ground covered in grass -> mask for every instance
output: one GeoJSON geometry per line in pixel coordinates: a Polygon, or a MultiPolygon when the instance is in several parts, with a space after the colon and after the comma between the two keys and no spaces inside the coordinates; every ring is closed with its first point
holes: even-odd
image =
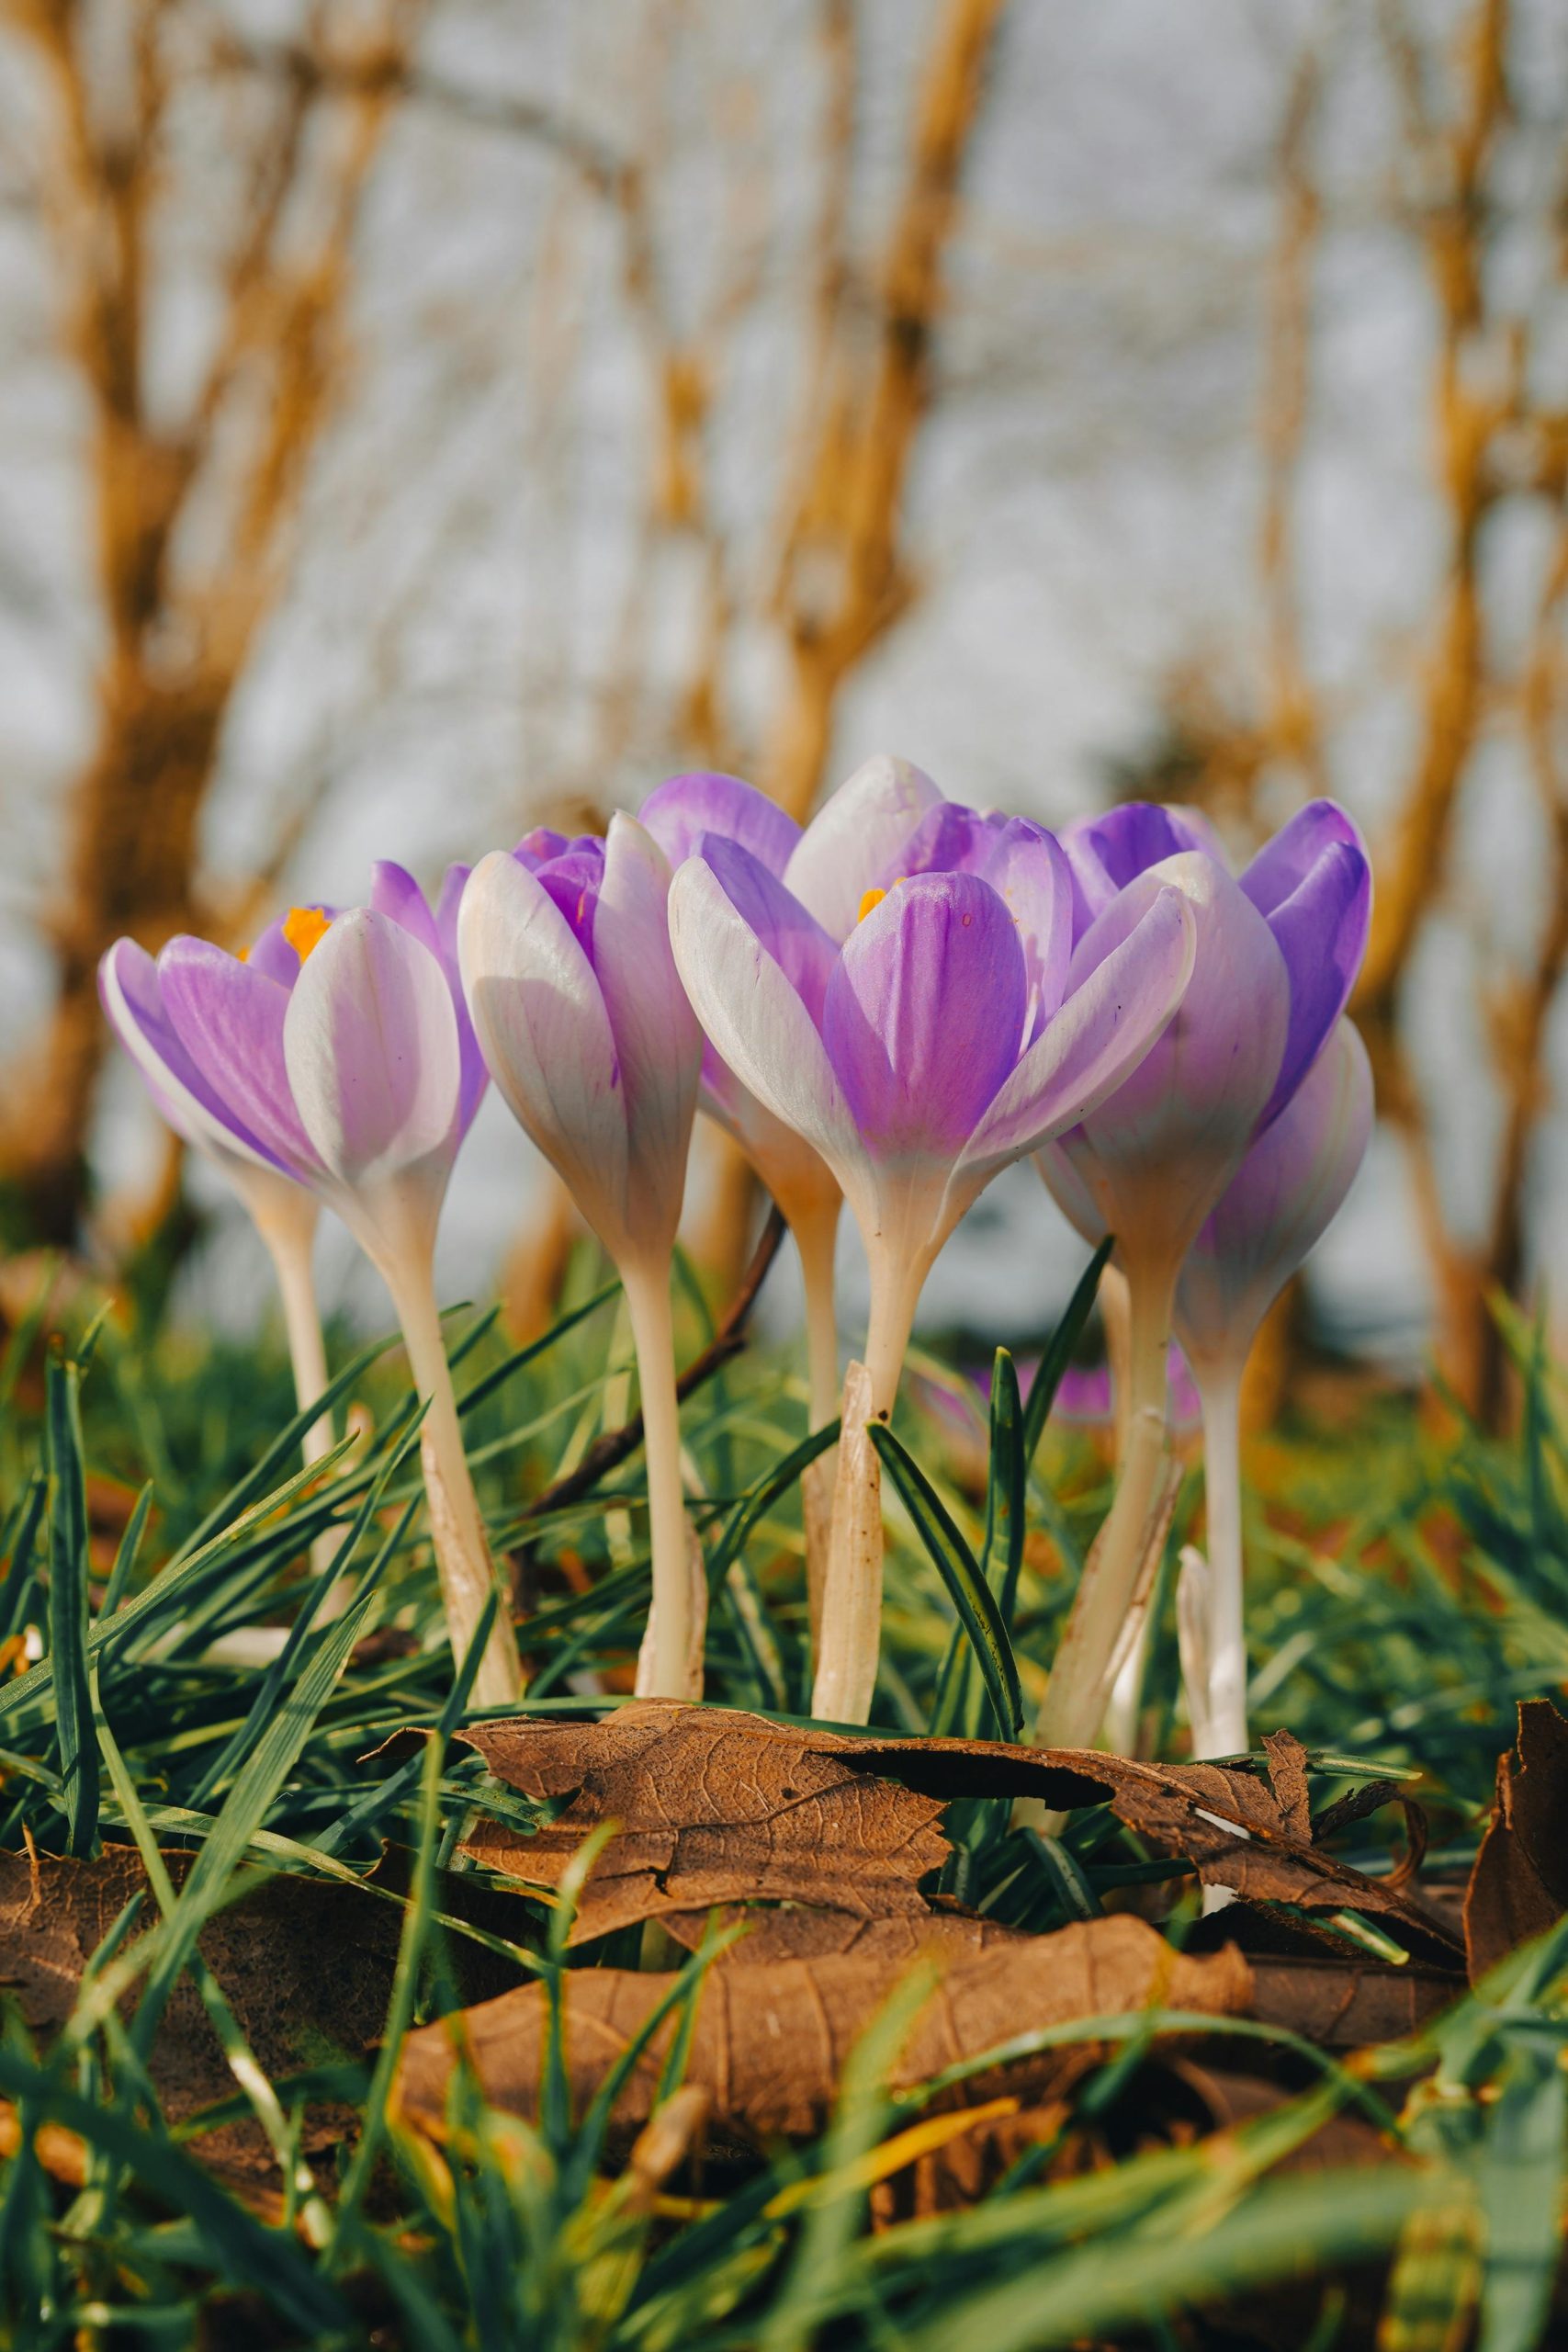
{"type": "Polygon", "coordinates": [[[1201,1519],[1200,1478],[1178,1500],[1131,1764],[1021,1747],[1109,1483],[1101,1445],[1048,1416],[1068,1330],[1021,1402],[1009,1359],[963,1372],[951,1351],[920,1357],[885,1461],[892,1541],[878,1703],[866,1735],[810,1723],[799,1498],[805,1403],[786,1360],[716,1335],[691,1284],[682,1345],[706,1363],[682,1421],[712,1597],[704,1709],[629,1699],[649,1584],[627,1333],[618,1295],[584,1264],[555,1330],[522,1350],[469,1309],[446,1321],[471,1462],[522,1611],[528,1696],[511,1720],[474,1716],[442,1637],[419,1481],[417,1415],[394,1348],[336,1346],[339,1450],[304,1474],[283,1360],[40,1295],[0,1363],[0,1918],[3,2338],[20,2346],[1369,2346],[1516,2351],[1568,2338],[1560,2273],[1568,2036],[1568,1432],[1562,1384],[1531,1330],[1510,1329],[1524,1402],[1517,1436],[1500,1443],[1410,1397],[1368,1395],[1348,1427],[1286,1426],[1255,1450],[1250,1544],[1252,1718],[1271,1736],[1250,1759],[1193,1767],[1179,1702],[1172,1563],[1201,1519]]]}

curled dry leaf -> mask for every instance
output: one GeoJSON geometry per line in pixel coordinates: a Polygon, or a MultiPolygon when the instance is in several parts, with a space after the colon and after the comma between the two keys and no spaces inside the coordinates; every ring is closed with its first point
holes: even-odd
{"type": "Polygon", "coordinates": [[[1306,1793],[1307,1751],[1287,1732],[1266,1738],[1267,1776],[1232,1766],[1203,1764],[1178,1767],[1139,1764],[1107,1757],[1093,1759],[1112,1785],[1111,1808],[1128,1826],[1168,1852],[1187,1858],[1205,1883],[1225,1887],[1248,1902],[1287,1905],[1308,1920],[1349,1910],[1367,1916],[1414,1958],[1439,1970],[1455,1969],[1461,1959],[1461,1939],[1451,1924],[1403,1892],[1425,1843],[1425,1816],[1393,1782],[1375,1781],[1359,1789],[1312,1824],[1306,1793]],[[1324,1838],[1392,1800],[1404,1808],[1411,1851],[1404,1864],[1391,1876],[1374,1878],[1339,1861],[1325,1849],[1324,1838]]]}
{"type": "MultiPolygon", "coordinates": [[[[1102,1804],[1164,1852],[1187,1858],[1203,1880],[1230,1887],[1246,1899],[1325,1914],[1351,1909],[1370,1915],[1414,1957],[1439,1969],[1459,1965],[1457,1931],[1406,1896],[1396,1878],[1369,1878],[1326,1853],[1309,1816],[1306,1751],[1286,1732],[1270,1736],[1267,1777],[1242,1766],[1146,1764],[1081,1749],[1035,1749],[982,1741],[849,1736],[773,1724],[737,1711],[644,1701],[601,1723],[511,1721],[474,1726],[464,1734],[496,1776],[536,1800],[559,1804],[558,1817],[531,1838],[487,1822],[475,1830],[467,1849],[489,1867],[553,1887],[589,1832],[608,1821],[617,1826],[586,1882],[573,1936],[579,1942],[647,1917],[661,1917],[674,1933],[715,1905],[765,1901],[830,1917],[772,1924],[779,1952],[853,1949],[859,1922],[901,1918],[925,1925],[932,1910],[919,1885],[948,1854],[939,1824],[943,1804],[958,1798],[1034,1798],[1054,1811],[1102,1804]]],[[[1416,1848],[1420,1816],[1391,1782],[1360,1789],[1324,1818],[1339,1827],[1393,1797],[1405,1804],[1416,1848]]],[[[963,1942],[975,1923],[953,1919],[947,1934],[963,1942]]]]}
{"type": "Polygon", "coordinates": [[[1466,1954],[1472,1982],[1478,1980],[1519,1944],[1548,1930],[1568,1911],[1568,1722],[1547,1699],[1535,1699],[1519,1704],[1517,1746],[1498,1758],[1495,1809],[1477,1857],[1465,1898],[1463,1917],[1466,1954]]]}
{"type": "MultiPolygon", "coordinates": [[[[1234,1948],[1200,1960],[1178,1953],[1146,1923],[1126,1915],[1099,1918],[1044,1936],[1010,1938],[993,1949],[953,1960],[917,2017],[889,2084],[906,2089],[1032,2029],[1162,2006],[1218,2016],[1245,2012],[1251,1990],[1250,1970],[1234,1948]]],[[[844,2059],[908,1966],[908,1955],[864,1949],[844,1956],[715,1968],[699,1991],[684,2085],[706,2094],[711,2130],[728,2139],[816,2134],[830,2114],[844,2059]]],[[[532,1984],[408,2037],[396,2092],[405,2116],[438,2132],[461,2037],[487,2098],[510,2112],[531,2117],[537,2109],[548,2014],[546,1988],[532,1984]]],[[[580,2112],[672,1984],[666,1974],[586,1968],[565,1978],[565,2050],[573,2102],[580,2112]]],[[[1038,2102],[1057,2097],[1105,2048],[1088,2041],[1020,2060],[971,2079],[953,2097],[965,2104],[1004,2092],[1038,2102]]],[[[640,2129],[652,2111],[663,2057],[677,2027],[668,2018],[633,2071],[614,2118],[623,2132],[640,2129]]]]}
{"type": "Polygon", "coordinates": [[[931,1915],[918,1882],[940,1869],[950,1849],[938,1826],[944,1803],[959,1794],[1010,1793],[996,1759],[1013,1758],[1052,1804],[1100,1803],[1105,1790],[1077,1771],[1057,1770],[1028,1751],[963,1741],[863,1739],[780,1725],[740,1712],[647,1700],[624,1708],[603,1723],[502,1721],[461,1733],[498,1778],[539,1802],[567,1800],[556,1819],[528,1837],[487,1819],[471,1831],[465,1850],[489,1867],[546,1887],[556,1886],[589,1832],[610,1821],[616,1830],[597,1860],[581,1898],[572,1939],[577,1943],[648,1918],[704,1917],[712,1907],[760,1899],[829,1916],[822,1931],[798,1919],[780,1926],[791,1951],[849,1949],[863,1923],[900,1918],[924,1928],[931,1915]]]}

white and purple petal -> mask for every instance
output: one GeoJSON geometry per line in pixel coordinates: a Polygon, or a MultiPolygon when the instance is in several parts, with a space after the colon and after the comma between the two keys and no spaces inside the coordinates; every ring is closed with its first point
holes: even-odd
{"type": "Polygon", "coordinates": [[[1184,1260],[1177,1295],[1177,1328],[1195,1364],[1233,1368],[1245,1361],[1255,1334],[1276,1297],[1309,1254],[1341,1207],[1364,1158],[1373,1119],[1373,1084],[1367,1051],[1353,1024],[1344,1019],[1288,1105],[1254,1143],[1184,1260]]]}
{"type": "Polygon", "coordinates": [[[287,1005],[282,1038],[289,1083],[299,1117],[322,1166],[349,1192],[369,1195],[415,1170],[438,1202],[456,1148],[455,1129],[460,1082],[460,1046],[456,1013],[442,961],[408,927],[373,908],[355,908],[338,916],[309,956],[287,1005]]]}
{"type": "Polygon", "coordinates": [[[1165,883],[1183,891],[1197,924],[1193,972],[1179,1009],[1145,1057],[1106,1102],[1061,1138],[1105,1224],[1122,1246],[1182,1253],[1228,1183],[1254,1135],[1280,1069],[1289,1022],[1290,985],[1284,961],[1267,923],[1225,870],[1205,853],[1184,853],[1156,865],[1111,902],[1076,949],[1069,983],[1075,991],[1122,944],[1140,918],[1140,895],[1165,883]]]}
{"type": "Polygon", "coordinates": [[[1122,888],[1151,867],[1184,852],[1198,851],[1224,861],[1212,826],[1196,811],[1152,803],[1133,801],[1121,803],[1101,814],[1067,824],[1059,837],[1074,879],[1075,934],[1079,938],[1122,888]]]}
{"type": "Polygon", "coordinates": [[[157,966],[144,949],[124,937],[106,953],[99,966],[100,998],[108,1021],[145,1080],[162,1114],[182,1137],[220,1154],[239,1157],[256,1168],[293,1175],[293,1169],[238,1113],[209,1079],[176,1031],[164,1003],[157,966]]]}
{"type": "Polygon", "coordinates": [[[897,853],[925,814],[944,797],[936,784],[913,763],[888,754],[878,754],[864,762],[829,798],[803,833],[784,870],[784,878],[793,893],[833,938],[843,942],[856,926],[863,896],[895,863],[897,853]]]}
{"type": "Polygon", "coordinates": [[[809,1143],[827,1163],[847,1193],[865,1204],[871,1165],[811,1012],[786,974],[729,897],[708,858],[694,857],[680,867],[670,888],[669,912],[673,955],[687,994],[710,1043],[739,1082],[776,1119],[809,1143]]]}
{"type": "Polygon", "coordinates": [[[1372,884],[1370,861],[1358,831],[1347,814],[1331,801],[1317,801],[1303,809],[1268,842],[1241,877],[1241,888],[1267,920],[1286,961],[1292,985],[1290,1028],[1279,1077],[1263,1117],[1266,1124],[1280,1114],[1314,1063],[1348,1002],[1364,956],[1371,919],[1372,884]]]}
{"type": "Polygon", "coordinates": [[[595,925],[594,965],[616,1050],[625,1105],[631,1186],[627,1215],[636,1238],[663,1250],[672,1242],[681,1210],[702,1058],[702,1035],[671,950],[668,908],[670,865],[656,842],[635,819],[618,813],[610,820],[595,925]]]}
{"type": "Polygon", "coordinates": [[[628,1137],[617,1050],[598,978],[574,931],[541,881],[514,855],[496,851],[476,865],[464,894],[457,923],[458,953],[466,998],[486,1065],[514,1116],[558,1173],[613,1255],[620,1253],[627,1239],[628,1137]]]}
{"type": "Polygon", "coordinates": [[[1074,963],[1072,985],[1062,1005],[977,1123],[959,1163],[964,1175],[983,1178],[1112,1101],[1155,1051],[1183,1005],[1195,968],[1198,927],[1185,891],[1152,876],[1139,879],[1119,902],[1123,918],[1120,936],[1081,969],[1074,963]]]}
{"type": "Polygon", "coordinates": [[[991,886],[968,873],[926,874],[898,884],[861,922],[848,940],[828,984],[822,1023],[823,1040],[845,1100],[872,1157],[894,1162],[929,1160],[951,1167],[1017,1062],[1028,996],[1028,978],[1015,922],[991,886]]]}
{"type": "Polygon", "coordinates": [[[655,788],[641,804],[637,819],[659,843],[673,870],[698,849],[705,833],[737,842],[775,876],[782,876],[801,836],[801,828],[776,802],[744,781],[721,773],[700,771],[674,775],[655,788]]]}
{"type": "Polygon", "coordinates": [[[164,945],[156,966],[162,1004],[191,1062],[199,1069],[212,1095],[226,1107],[231,1120],[258,1142],[265,1153],[287,1170],[308,1175],[321,1164],[297,1107],[285,1058],[284,1029],[291,992],[248,962],[243,963],[210,943],[182,934],[164,945]]]}

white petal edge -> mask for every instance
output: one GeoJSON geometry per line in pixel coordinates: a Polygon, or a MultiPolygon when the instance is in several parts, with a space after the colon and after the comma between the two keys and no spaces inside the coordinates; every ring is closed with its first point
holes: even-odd
{"type": "Polygon", "coordinates": [[[830,935],[841,943],[855,926],[864,891],[875,883],[924,814],[946,797],[932,780],[910,762],[881,752],[865,761],[832,794],[808,825],[791,854],[784,877],[786,886],[830,935]]]}
{"type": "Polygon", "coordinates": [[[670,943],[668,900],[671,869],[653,836],[634,818],[617,813],[610,822],[593,936],[598,983],[618,1057],[628,1149],[627,1216],[642,1246],[666,1248],[679,1223],[701,1067],[702,1032],[676,968],[670,943]]]}
{"type": "Polygon", "coordinates": [[[465,888],[457,922],[457,953],[464,990],[482,1055],[497,1087],[525,1133],[558,1171],[613,1256],[625,1249],[628,1159],[626,1123],[614,1038],[597,976],[566,920],[536,876],[508,853],[497,851],[479,861],[465,888]]]}
{"type": "Polygon", "coordinates": [[[958,1164],[960,1177],[990,1173],[1078,1122],[1108,1099],[1146,1056],[1181,1003],[1194,967],[1197,925],[1185,895],[1180,889],[1156,884],[1147,908],[1124,941],[1104,959],[1065,1002],[981,1118],[958,1164]],[[1122,997],[1153,980],[1135,1020],[1108,1023],[1108,1013],[1122,997]]]}
{"type": "Polygon", "coordinates": [[[812,1146],[825,1160],[858,1216],[873,1212],[876,1177],[814,1023],[789,979],[728,898],[712,869],[698,856],[684,862],[672,881],[668,910],[674,959],[697,1017],[722,1059],[767,1112],[812,1146]]]}
{"type": "Polygon", "coordinates": [[[355,908],[338,917],[307,958],[290,996],[284,1023],[284,1060],[301,1124],[328,1171],[352,1191],[377,1182],[440,1154],[447,1143],[457,1106],[459,1039],[449,989],[438,960],[400,924],[368,908],[355,908]],[[403,1035],[389,1038],[383,1028],[378,971],[405,989],[412,1025],[403,1035]],[[365,1104],[367,1125],[378,1134],[372,1148],[354,1134],[355,1096],[365,1104]],[[398,1116],[378,1119],[375,1093],[404,1095],[398,1116]],[[363,1055],[357,1027],[371,1033],[387,1076],[363,1055]]]}

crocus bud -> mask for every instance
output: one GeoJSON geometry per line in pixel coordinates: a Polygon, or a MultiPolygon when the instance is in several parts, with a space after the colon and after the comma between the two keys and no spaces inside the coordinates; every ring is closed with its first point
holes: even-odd
{"type": "Polygon", "coordinates": [[[654,839],[634,820],[617,814],[604,842],[525,842],[515,855],[494,852],[477,866],[464,895],[457,928],[462,978],[483,1057],[514,1116],[565,1182],[621,1274],[636,1345],[644,1418],[652,1555],[653,1634],[644,1653],[643,1695],[688,1697],[697,1645],[681,1471],[669,1280],[700,1078],[701,1035],[671,956],[667,910],[669,865],[654,839]]]}

